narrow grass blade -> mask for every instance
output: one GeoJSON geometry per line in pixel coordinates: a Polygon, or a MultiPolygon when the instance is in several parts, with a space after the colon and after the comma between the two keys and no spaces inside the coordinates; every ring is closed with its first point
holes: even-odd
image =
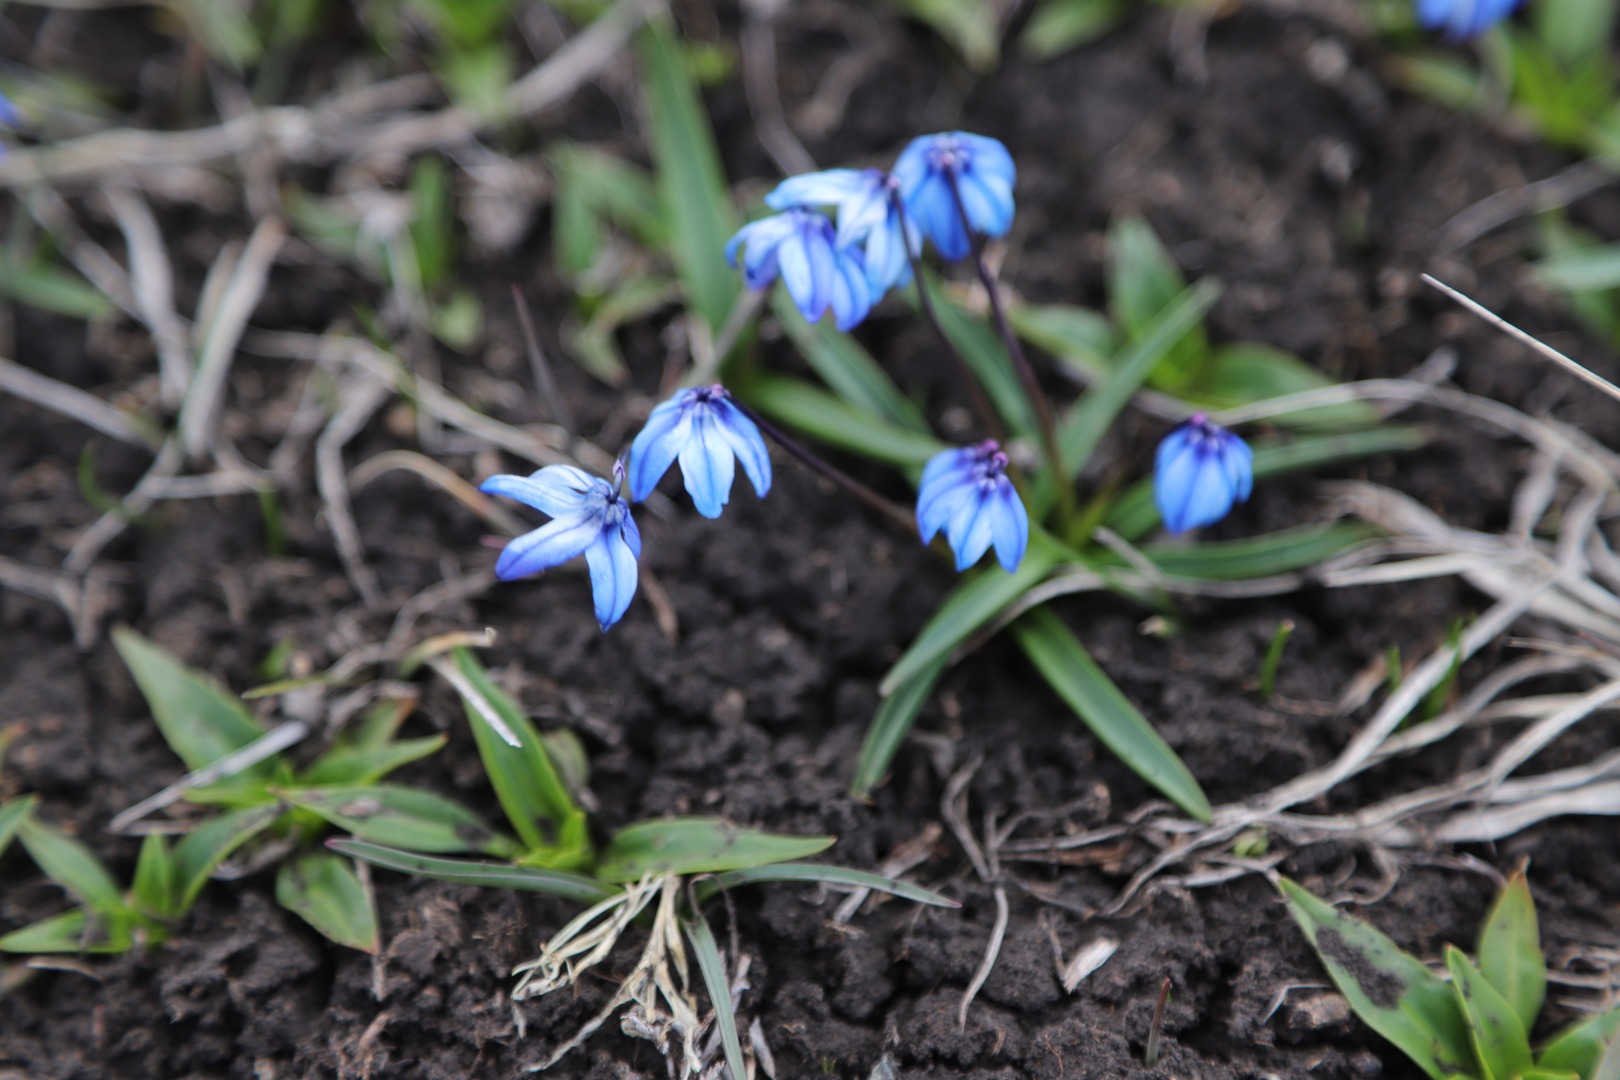
{"type": "Polygon", "coordinates": [[[17,829],[17,837],[40,870],[93,912],[109,915],[126,911],[121,889],[103,862],[85,845],[77,839],[29,816],[20,822],[17,829]]]}
{"type": "Polygon", "coordinates": [[[360,839],[380,844],[431,853],[479,852],[504,857],[515,857],[520,850],[513,840],[497,833],[476,814],[451,800],[424,790],[383,785],[289,789],[272,789],[272,793],[296,806],[308,810],[360,839]]]}
{"type": "Polygon", "coordinates": [[[514,748],[486,721],[483,711],[470,701],[463,701],[484,767],[504,811],[529,853],[553,853],[557,858],[544,864],[563,868],[580,865],[589,858],[590,850],[585,814],[575,802],[548,753],[543,739],[522,711],[491,678],[469,649],[457,648],[451,656],[456,670],[487,707],[492,708],[519,743],[514,748]]]}
{"type": "Polygon", "coordinates": [[[283,811],[276,804],[233,811],[221,815],[192,830],[176,845],[174,853],[174,891],[171,909],[175,916],[182,915],[193,905],[210,875],[230,855],[277,820],[283,811]]]}
{"type": "MultiPolygon", "coordinates": [[[[1146,330],[1186,289],[1186,278],[1146,220],[1133,214],[1118,217],[1109,227],[1108,294],[1115,321],[1128,333],[1136,336],[1146,330]]],[[[1155,385],[1164,390],[1183,391],[1197,380],[1209,355],[1208,335],[1200,322],[1194,321],[1165,343],[1154,359],[1166,362],[1156,372],[1155,385]]]]}
{"type": "Polygon", "coordinates": [[[1179,757],[1087,653],[1080,641],[1052,612],[1042,606],[1023,615],[1011,628],[1016,641],[1043,677],[1099,739],[1131,769],[1198,820],[1211,821],[1211,807],[1199,784],[1179,757]]]}
{"type": "Polygon", "coordinates": [[[700,903],[721,891],[740,886],[775,882],[814,883],[876,890],[918,903],[936,907],[959,908],[959,903],[923,887],[868,872],[825,864],[793,862],[736,870],[719,874],[698,883],[696,893],[700,903]]]}
{"type": "MultiPolygon", "coordinates": [[[[118,628],[112,634],[115,647],[140,688],[167,743],[191,771],[200,769],[262,737],[266,733],[238,698],[203,673],[185,665],[168,652],[129,628],[118,628]]],[[[241,775],[268,781],[274,774],[275,764],[265,760],[247,768],[241,775]]]]}
{"type": "Polygon", "coordinates": [[[869,802],[872,793],[882,782],[894,757],[946,667],[946,658],[940,657],[908,680],[882,701],[868,729],[857,762],[850,789],[851,798],[869,802]]]}
{"type": "Polygon", "coordinates": [[[1434,1080],[1452,1080],[1456,1077],[1478,1075],[1468,1027],[1449,985],[1371,925],[1343,914],[1285,877],[1277,881],[1293,916],[1336,985],[1359,1018],[1399,1048],[1434,1080]]]}
{"type": "Polygon", "coordinates": [[[1513,1006],[1483,977],[1467,956],[1453,946],[1447,946],[1445,956],[1453,993],[1467,1023],[1475,1053],[1485,1077],[1509,1079],[1519,1077],[1531,1067],[1531,1055],[1526,1030],[1515,1014],[1513,1006]]]}
{"type": "Polygon", "coordinates": [[[1480,970],[1485,980],[1507,1000],[1525,1032],[1532,1030],[1545,998],[1546,984],[1546,964],[1540,944],[1536,910],[1523,872],[1515,872],[1496,901],[1482,928],[1477,952],[1480,970]]]}
{"type": "Polygon", "coordinates": [[[174,905],[176,893],[176,864],[166,836],[159,834],[149,834],[143,840],[137,860],[131,891],[131,903],[140,914],[157,919],[169,919],[177,914],[174,905]]]}
{"type": "Polygon", "coordinates": [[[438,735],[387,743],[378,747],[339,744],[318,758],[299,779],[299,785],[303,787],[346,784],[370,784],[405,765],[432,755],[445,745],[448,736],[438,735]]]}
{"type": "MultiPolygon", "coordinates": [[[[1316,565],[1379,537],[1380,530],[1358,522],[1344,522],[1324,525],[1310,525],[1238,540],[1206,542],[1191,546],[1150,546],[1140,549],[1165,574],[1176,577],[1218,581],[1238,580],[1288,572],[1316,565]]],[[[1097,559],[1100,565],[1123,565],[1124,560],[1111,554],[1097,559]]]]}
{"type": "Polygon", "coordinates": [[[742,828],[719,818],[677,818],[635,823],[614,834],[596,866],[596,876],[606,882],[630,882],[648,875],[711,873],[783,862],[813,855],[832,845],[835,838],[786,836],[742,828]]]}
{"type": "Polygon", "coordinates": [[[325,846],[334,851],[385,868],[418,876],[484,887],[503,888],[547,894],[584,903],[595,903],[618,895],[620,891],[583,875],[554,870],[460,859],[437,858],[357,840],[332,839],[325,846]]]}
{"type": "Polygon", "coordinates": [[[134,917],[125,911],[103,914],[90,912],[83,908],[78,908],[44,919],[0,937],[0,951],[26,954],[71,953],[115,954],[129,951],[134,945],[134,917]]]}
{"type": "Polygon", "coordinates": [[[771,300],[772,312],[800,354],[834,393],[850,405],[913,431],[929,434],[930,429],[921,409],[906,396],[871,355],[852,337],[823,322],[812,325],[803,316],[785,292],[778,290],[771,300]]]}
{"type": "Polygon", "coordinates": [[[283,863],[277,871],[276,899],[281,906],[297,915],[335,943],[373,954],[380,951],[380,932],[372,898],[349,861],[324,851],[313,851],[283,863]]]}
{"type": "Polygon", "coordinates": [[[725,245],[737,226],[715,139],[696,86],[681,59],[678,43],[665,23],[653,20],[638,35],[638,53],[650,122],[647,126],[656,172],[657,190],[671,228],[672,252],[690,307],[702,316],[714,333],[720,330],[742,286],[725,261],[725,245]]]}
{"type": "Polygon", "coordinates": [[[811,436],[825,445],[907,469],[919,469],[935,454],[947,447],[933,436],[879,418],[798,378],[761,374],[750,386],[746,400],[768,417],[811,436]]]}
{"type": "MultiPolygon", "coordinates": [[[[1257,482],[1275,476],[1314,469],[1320,466],[1383,454],[1404,452],[1420,448],[1428,439],[1421,430],[1409,427],[1383,426],[1365,431],[1301,437],[1285,443],[1261,443],[1254,445],[1254,477],[1257,482]]],[[[1152,477],[1147,477],[1131,486],[1109,508],[1103,523],[1128,540],[1137,540],[1155,528],[1161,520],[1153,498],[1152,477]]]]}
{"type": "Polygon", "coordinates": [[[0,805],[0,855],[5,852],[23,821],[29,819],[38,804],[38,796],[30,795],[10,800],[0,805]]]}
{"type": "Polygon", "coordinates": [[[680,924],[688,939],[714,1009],[728,1068],[732,1077],[747,1077],[747,1073],[723,960],[711,929],[699,910],[680,919],[680,924]]]}
{"type": "Polygon", "coordinates": [[[952,652],[1046,577],[1059,560],[1057,546],[1048,541],[1043,543],[1038,532],[1032,532],[1030,546],[1016,573],[1008,574],[997,567],[975,573],[956,586],[880,684],[880,693],[888,697],[932,667],[947,660],[952,652]]]}
{"type": "Polygon", "coordinates": [[[1008,320],[1020,337],[1080,371],[1086,379],[1094,380],[1106,377],[1109,358],[1114,355],[1118,344],[1110,321],[1101,312],[1073,305],[1015,305],[1008,309],[1008,320]]]}

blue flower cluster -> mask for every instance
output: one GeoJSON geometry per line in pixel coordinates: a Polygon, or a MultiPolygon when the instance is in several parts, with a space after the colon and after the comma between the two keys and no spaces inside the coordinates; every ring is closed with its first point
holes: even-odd
{"type": "Polygon", "coordinates": [[[621,492],[627,474],[623,463],[616,464],[613,484],[568,465],[549,465],[526,477],[508,474],[492,476],[479,487],[482,492],[510,497],[549,515],[554,520],[509,542],[497,561],[496,574],[500,580],[515,580],[549,569],[584,554],[589,570],[596,616],[604,632],[622,618],[637,589],[641,540],[628,503],[646,499],[672,464],[679,460],[685,485],[700,513],[717,518],[729,498],[738,461],[762,498],[772,483],[769,455],[757,426],[734,405],[723,386],[681,390],[652,411],[644,428],[633,442],[628,473],[630,501],[621,492]]]}
{"type": "Polygon", "coordinates": [[[1005,146],[995,139],[959,131],[915,138],[900,155],[891,173],[876,169],[831,169],[787,178],[765,197],[766,205],[780,213],[744,226],[727,245],[727,260],[736,268],[740,249],[743,278],[750,289],[765,289],[779,277],[799,311],[814,322],[830,308],[840,331],[856,326],[889,289],[910,282],[912,260],[920,256],[925,239],[948,261],[962,260],[972,252],[972,236],[999,237],[1009,230],[1014,214],[1015,165],[1005,146]],[[821,210],[833,207],[837,224],[821,210]]]}
{"type": "Polygon", "coordinates": [[[1416,0],[1416,16],[1421,26],[1433,30],[1444,30],[1447,36],[1456,40],[1472,39],[1509,16],[1522,4],[1523,0],[1416,0]]]}
{"type": "Polygon", "coordinates": [[[921,478],[916,514],[919,531],[926,545],[942,530],[955,555],[958,572],[975,564],[993,544],[998,562],[1009,573],[1015,572],[1027,549],[1029,533],[1028,515],[1006,472],[1009,460],[995,440],[987,440],[975,446],[942,451],[928,460],[921,478]]]}

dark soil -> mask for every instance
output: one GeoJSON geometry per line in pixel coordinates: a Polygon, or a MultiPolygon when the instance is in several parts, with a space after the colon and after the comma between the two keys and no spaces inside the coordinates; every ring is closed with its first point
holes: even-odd
{"type": "MultiPolygon", "coordinates": [[[[1002,137],[1020,162],[1019,212],[1003,276],[1030,299],[1102,304],[1103,230],[1114,213],[1144,213],[1189,274],[1227,283],[1212,324],[1219,339],[1269,341],[1345,378],[1404,373],[1444,342],[1462,350],[1458,381],[1470,390],[1551,411],[1612,444],[1620,434],[1615,412],[1420,290],[1436,227],[1486,194],[1551,174],[1568,162],[1389,88],[1376,45],[1312,18],[1248,11],[1217,21],[1189,52],[1166,12],[1146,11],[1100,42],[1039,67],[1017,59],[975,81],[930,34],[887,13],[814,2],[779,25],[784,106],[798,118],[831,61],[859,43],[876,53],[840,124],[802,135],[824,165],[889,157],[914,133],[957,126],[1002,137]]],[[[871,807],[844,794],[880,677],[954,580],[922,552],[783,460],[767,502],[741,492],[723,520],[643,518],[646,558],[681,620],[677,642],[659,632],[644,595],[609,635],[596,629],[583,575],[561,572],[430,612],[417,634],[490,625],[500,637],[485,659],[533,716],[577,730],[589,748],[603,828],[666,814],[718,814],[773,830],[837,834],[836,861],[867,869],[938,820],[945,775],[978,758],[968,817],[1054,810],[1059,831],[1116,822],[1152,797],[1034,678],[1010,644],[994,642],[949,674],[871,807]]],[[[882,903],[835,927],[835,896],[777,885],[734,895],[736,936],[753,961],[741,1016],[760,1019],[780,1076],[866,1078],[885,1055],[906,1079],[1136,1076],[1159,983],[1173,984],[1159,1077],[1415,1077],[1418,1072],[1321,989],[1323,973],[1266,881],[1253,876],[1197,891],[1153,890],[1118,918],[1092,919],[1151,852],[1128,843],[1085,865],[1011,864],[1011,923],[996,967],[959,1032],[957,1005],[983,954],[996,907],[947,833],[914,877],[963,901],[961,912],[882,903]],[[1071,952],[1104,933],[1121,947],[1072,997],[1058,985],[1050,936],[1071,952]]],[[[334,947],[274,903],[271,873],[210,885],[191,917],[161,949],[37,972],[0,1000],[0,1077],[507,1077],[542,1059],[604,1003],[638,947],[634,941],[578,991],[513,1010],[509,972],[570,916],[564,903],[376,873],[385,947],[380,958],[334,947]]],[[[1410,657],[1441,642],[1454,615],[1484,602],[1461,586],[1445,583],[1187,607],[1184,633],[1168,641],[1139,633],[1140,611],[1107,597],[1058,605],[1100,662],[1178,751],[1216,803],[1245,797],[1331,759],[1364,716],[1257,706],[1250,682],[1279,619],[1298,623],[1278,684],[1279,701],[1324,703],[1393,643],[1410,657]]],[[[284,640],[317,670],[390,626],[358,604],[326,531],[309,461],[283,492],[289,555],[272,559],[251,497],[166,502],[102,560],[113,621],[123,620],[240,690],[257,682],[259,661],[284,640]]],[[[57,608],[0,590],[0,716],[19,725],[0,793],[38,792],[46,819],[81,835],[127,877],[137,845],[103,832],[109,817],[181,774],[105,636],[82,652],[57,608]]],[[[96,512],[74,483],[81,454],[93,448],[99,484],[125,492],[148,462],[64,420],[0,396],[0,551],[28,565],[52,567],[96,512]]],[[[1612,946],[1620,876],[1608,818],[1546,824],[1473,857],[1505,870],[1528,854],[1549,957],[1567,968],[1590,946],[1612,946]]],[[[477,520],[398,472],[364,489],[354,504],[370,560],[396,603],[447,577],[491,566],[477,520]]],[[[445,359],[449,388],[513,421],[546,418],[526,391],[504,290],[522,281],[549,326],[569,309],[540,228],[513,259],[477,271],[496,343],[477,361],[445,359]]],[[[1402,487],[1464,526],[1501,525],[1520,462],[1473,436],[1444,428],[1432,449],[1353,472],[1402,487]]],[[[1409,950],[1433,958],[1447,941],[1469,946],[1495,887],[1445,851],[1416,855],[1366,915],[1409,950]]],[[[150,346],[131,329],[94,334],[18,307],[12,336],[18,360],[103,395],[151,377],[150,346]]],[[[1444,272],[1487,304],[1565,343],[1586,342],[1547,297],[1524,288],[1521,235],[1509,230],[1448,259],[1444,272]]],[[[457,701],[430,681],[409,732],[447,731],[448,750],[403,774],[496,815],[457,701]]],[[[242,359],[231,392],[233,436],[255,461],[271,446],[304,378],[281,362],[242,359]]],[[[375,291],[357,279],[280,270],[256,325],[321,328],[375,291]]],[[[753,192],[774,181],[736,80],[714,89],[709,102],[732,177],[753,192]]],[[[609,1026],[551,1074],[601,1079],[665,1075],[656,1051],[609,1026]]],[[[1296,853],[1281,868],[1319,892],[1377,894],[1379,871],[1351,848],[1323,845],[1296,853]]],[[[895,369],[949,394],[927,341],[893,305],[861,333],[895,369]]],[[[0,930],[61,910],[59,893],[15,850],[1,861],[0,930]]],[[[1306,521],[1318,512],[1308,481],[1268,487],[1218,532],[1234,536],[1306,521]]],[[[553,130],[635,148],[611,104],[594,88],[555,113],[553,130]]],[[[559,373],[586,434],[625,426],[616,396],[565,364],[559,373]]],[[[182,272],[193,293],[212,250],[248,223],[174,212],[196,231],[182,272]]],[[[665,358],[654,326],[624,336],[639,391],[655,393],[665,358]]],[[[408,415],[382,415],[350,451],[349,463],[416,441],[408,415]]],[[[1357,781],[1346,800],[1410,785],[1455,763],[1419,760],[1357,781]]],[[[1153,426],[1135,419],[1104,448],[1103,470],[1151,445],[1153,426]]],[[[732,41],[732,13],[686,12],[685,32],[732,41]]],[[[515,466],[488,453],[437,455],[465,478],[515,466]]],[[[1620,218],[1612,192],[1588,212],[1620,218]]],[[[1463,673],[1475,679],[1499,659],[1489,652],[1463,673]]],[[[1585,750],[1615,741],[1600,724],[1585,750]]]]}

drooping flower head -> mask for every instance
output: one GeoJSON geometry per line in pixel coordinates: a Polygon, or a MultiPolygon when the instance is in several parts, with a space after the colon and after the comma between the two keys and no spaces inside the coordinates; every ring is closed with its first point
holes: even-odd
{"type": "Polygon", "coordinates": [[[1213,422],[1200,412],[1170,432],[1157,449],[1155,475],[1155,499],[1166,528],[1175,535],[1225,518],[1235,503],[1248,500],[1253,482],[1252,451],[1242,439],[1213,422]]]}
{"type": "Polygon", "coordinates": [[[833,169],[789,177],[764,198],[767,206],[781,211],[794,207],[836,206],[837,210],[836,246],[845,249],[861,244],[871,299],[875,303],[889,288],[907,283],[911,278],[910,256],[920,254],[922,234],[916,223],[902,217],[904,210],[898,205],[899,181],[893,175],[877,169],[833,169]],[[908,255],[907,237],[912,247],[908,255]]]}
{"type": "Polygon", "coordinates": [[[995,440],[987,440],[974,446],[943,451],[930,458],[922,475],[916,514],[919,531],[926,545],[942,530],[957,559],[958,572],[975,564],[993,544],[999,564],[1009,573],[1016,571],[1027,549],[1029,528],[1027,513],[1006,472],[1008,458],[995,440]]]}
{"type": "Polygon", "coordinates": [[[963,225],[963,217],[973,233],[999,238],[1009,230],[1014,214],[1013,190],[1017,170],[1007,148],[997,139],[960,132],[949,132],[916,138],[901,153],[894,170],[906,209],[943,258],[953,262],[967,257],[972,249],[971,237],[963,225]]]}
{"type": "Polygon", "coordinates": [[[863,259],[858,249],[837,247],[834,226],[825,215],[799,207],[743,226],[728,243],[725,255],[730,266],[738,267],[738,248],[745,248],[741,266],[745,284],[751,289],[765,289],[779,276],[798,309],[813,323],[831,307],[839,330],[849,331],[865,317],[872,305],[863,259]]]}
{"type": "Polygon", "coordinates": [[[732,401],[723,386],[713,386],[682,390],[653,409],[647,422],[632,444],[629,469],[630,494],[635,501],[645,500],[674,461],[679,460],[685,485],[699,513],[711,519],[719,517],[732,488],[736,462],[740,461],[758,495],[763,498],[769,491],[772,475],[768,451],[756,425],[732,401]]]}
{"type": "Polygon", "coordinates": [[[1511,14],[1524,0],[1417,0],[1416,13],[1419,23],[1428,30],[1444,30],[1447,36],[1455,40],[1464,40],[1476,37],[1511,14]]]}
{"type": "MultiPolygon", "coordinates": [[[[556,566],[584,553],[590,575],[595,611],[601,630],[606,631],[622,617],[636,592],[638,576],[637,561],[641,552],[641,537],[617,485],[571,466],[551,465],[525,477],[505,473],[488,478],[478,490],[513,498],[547,514],[554,520],[511,541],[501,552],[495,570],[501,580],[519,579],[556,566]]],[[[622,478],[622,467],[615,466],[616,479],[622,478]]]]}

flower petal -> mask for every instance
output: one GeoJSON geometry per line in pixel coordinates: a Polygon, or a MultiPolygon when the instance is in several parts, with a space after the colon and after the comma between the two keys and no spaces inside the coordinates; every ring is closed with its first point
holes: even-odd
{"type": "Polygon", "coordinates": [[[693,435],[680,449],[679,456],[685,487],[692,497],[696,509],[702,516],[712,519],[719,517],[728,499],[735,472],[735,461],[730,445],[717,433],[714,418],[706,410],[696,416],[693,435]]]}
{"type": "Polygon", "coordinates": [[[932,243],[943,259],[957,262],[971,253],[971,243],[962,225],[961,216],[947,182],[942,177],[930,177],[906,200],[906,208],[919,227],[920,232],[932,243]]]}
{"type": "Polygon", "coordinates": [[[1016,571],[1027,549],[1029,528],[1027,512],[1012,484],[1003,478],[988,501],[993,514],[992,525],[992,536],[998,562],[1010,574],[1016,571]]]}
{"type": "Polygon", "coordinates": [[[581,554],[595,541],[602,531],[602,517],[600,509],[590,508],[561,516],[541,527],[514,539],[502,550],[496,565],[496,576],[502,580],[516,580],[559,565],[581,554]]]}
{"type": "Polygon", "coordinates": [[[866,183],[865,170],[839,168],[798,175],[784,180],[764,198],[766,206],[778,210],[786,210],[790,208],[840,204],[853,195],[866,183]]]}
{"type": "Polygon", "coordinates": [[[1010,187],[998,177],[981,175],[969,170],[957,182],[967,218],[975,230],[987,236],[998,237],[1004,235],[1010,227],[1015,212],[1010,187]]]}
{"type": "Polygon", "coordinates": [[[552,517],[559,517],[584,507],[597,486],[605,483],[578,468],[562,465],[545,466],[528,477],[500,473],[487,479],[478,488],[484,493],[505,496],[524,503],[552,517]]]}
{"type": "Polygon", "coordinates": [[[590,575],[595,613],[602,631],[607,631],[623,616],[635,594],[638,577],[637,554],[630,546],[625,535],[628,530],[621,525],[605,529],[585,552],[590,575]]]}
{"type": "Polygon", "coordinates": [[[995,514],[988,499],[978,489],[968,489],[973,491],[973,498],[964,500],[946,530],[947,538],[957,556],[956,568],[960,572],[976,564],[990,547],[993,537],[995,514]]]}
{"type": "Polygon", "coordinates": [[[690,436],[693,390],[682,390],[653,409],[645,425],[633,442],[630,455],[628,479],[632,500],[640,502],[650,495],[676,458],[681,447],[690,436]]]}
{"type": "Polygon", "coordinates": [[[863,257],[856,249],[834,252],[834,273],[831,304],[837,329],[842,332],[850,331],[866,317],[873,304],[863,257]]]}
{"type": "Polygon", "coordinates": [[[753,421],[728,400],[720,399],[711,402],[710,407],[713,411],[716,431],[725,441],[749,478],[758,496],[763,498],[769,491],[772,480],[771,464],[768,449],[761,434],[753,421]]]}

